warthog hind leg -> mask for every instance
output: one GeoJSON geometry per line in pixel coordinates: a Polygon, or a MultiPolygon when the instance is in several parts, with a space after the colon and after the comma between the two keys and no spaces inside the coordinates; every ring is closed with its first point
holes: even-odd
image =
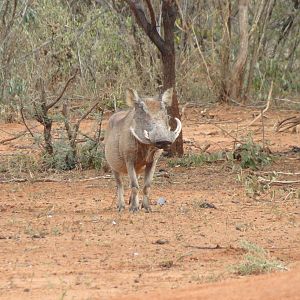
{"type": "Polygon", "coordinates": [[[118,200],[117,207],[119,211],[123,211],[121,210],[125,209],[124,192],[123,184],[121,175],[120,174],[120,173],[113,171],[114,176],[116,180],[117,186],[117,194],[118,200]]]}

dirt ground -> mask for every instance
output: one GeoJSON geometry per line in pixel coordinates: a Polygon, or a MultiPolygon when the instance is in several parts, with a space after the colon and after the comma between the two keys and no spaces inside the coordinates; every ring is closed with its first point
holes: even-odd
{"type": "MultiPolygon", "coordinates": [[[[47,177],[57,181],[36,182],[36,174],[25,182],[7,181],[6,174],[0,174],[0,286],[0,299],[300,299],[300,260],[299,199],[294,192],[300,189],[300,184],[277,185],[269,192],[264,193],[254,199],[246,195],[245,186],[237,180],[237,172],[224,160],[196,167],[168,167],[167,158],[162,158],[157,168],[151,195],[153,213],[138,212],[133,214],[127,210],[121,213],[116,212],[115,182],[110,175],[93,171],[77,171],[61,174],[51,174],[47,177]],[[240,243],[243,239],[261,246],[269,252],[272,258],[283,261],[286,271],[262,275],[240,276],[232,272],[234,266],[242,260],[245,253],[240,243]],[[166,201],[165,205],[158,205],[157,201],[162,196],[166,201]],[[203,202],[213,204],[213,208],[203,208],[203,202]]],[[[276,133],[273,128],[277,121],[300,113],[289,111],[268,111],[262,127],[261,119],[248,128],[253,118],[253,110],[218,106],[201,113],[199,108],[187,108],[183,121],[183,129],[186,152],[197,153],[205,148],[209,152],[233,149],[234,139],[239,140],[250,131],[256,142],[264,142],[276,157],[273,163],[261,171],[273,171],[300,174],[300,153],[293,150],[300,146],[300,134],[296,132],[276,133]]],[[[17,153],[33,153],[31,138],[27,135],[19,139],[0,145],[0,155],[2,159],[17,153]]],[[[0,124],[0,141],[25,129],[22,124],[0,124]]],[[[300,176],[282,175],[279,180],[299,180],[300,176]]],[[[93,121],[85,121],[81,129],[87,131],[93,125],[93,121]]],[[[125,194],[128,200],[128,188],[125,194]]]]}

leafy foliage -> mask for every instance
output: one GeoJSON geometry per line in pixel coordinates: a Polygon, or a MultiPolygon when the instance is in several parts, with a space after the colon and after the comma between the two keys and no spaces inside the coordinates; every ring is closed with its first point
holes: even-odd
{"type": "Polygon", "coordinates": [[[233,158],[239,161],[240,161],[240,166],[244,169],[249,168],[254,169],[258,169],[271,163],[272,162],[272,158],[271,154],[260,145],[256,143],[255,144],[253,140],[250,136],[244,143],[240,144],[234,152],[233,154],[233,158]]]}

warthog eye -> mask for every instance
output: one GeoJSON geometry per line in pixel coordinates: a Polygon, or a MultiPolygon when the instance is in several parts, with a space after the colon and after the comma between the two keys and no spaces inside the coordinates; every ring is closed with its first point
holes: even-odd
{"type": "Polygon", "coordinates": [[[138,108],[147,113],[148,111],[147,107],[144,102],[141,101],[137,103],[137,108],[138,108]]]}

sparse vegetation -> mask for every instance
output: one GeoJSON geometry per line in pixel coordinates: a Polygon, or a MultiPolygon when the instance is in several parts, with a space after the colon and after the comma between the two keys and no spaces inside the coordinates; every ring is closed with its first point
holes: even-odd
{"type": "Polygon", "coordinates": [[[234,151],[233,154],[233,158],[238,161],[240,162],[240,166],[244,169],[248,168],[255,169],[259,169],[271,163],[273,158],[269,150],[264,148],[259,144],[254,142],[251,136],[249,136],[244,143],[238,145],[234,151]]]}
{"type": "Polygon", "coordinates": [[[217,152],[209,153],[202,152],[198,154],[193,153],[184,155],[182,158],[178,158],[170,159],[168,163],[170,167],[174,167],[178,166],[185,167],[193,167],[200,166],[207,163],[214,163],[220,161],[226,161],[236,165],[237,161],[239,165],[243,170],[249,168],[254,170],[259,169],[269,164],[273,161],[273,158],[269,151],[264,149],[260,144],[254,142],[251,137],[246,139],[246,142],[238,145],[234,151],[221,151],[217,152]]]}
{"type": "Polygon", "coordinates": [[[241,248],[246,251],[246,253],[243,258],[242,262],[234,266],[233,267],[234,272],[238,274],[243,276],[247,275],[258,274],[266,273],[278,270],[284,270],[286,269],[283,263],[280,261],[272,259],[267,251],[261,247],[253,243],[246,241],[241,241],[241,248]]]}
{"type": "Polygon", "coordinates": [[[178,158],[170,159],[168,162],[169,166],[172,167],[180,166],[183,167],[195,167],[200,166],[206,163],[213,163],[219,160],[224,160],[224,153],[222,152],[217,152],[211,154],[205,153],[195,154],[193,153],[184,155],[182,158],[178,158]]]}

